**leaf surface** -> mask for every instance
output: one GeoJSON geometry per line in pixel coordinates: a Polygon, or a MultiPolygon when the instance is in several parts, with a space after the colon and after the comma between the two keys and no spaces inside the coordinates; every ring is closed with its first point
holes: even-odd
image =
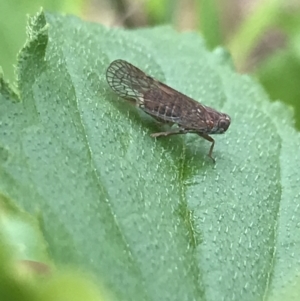
{"type": "Polygon", "coordinates": [[[29,39],[19,57],[18,95],[11,92],[4,80],[0,87],[0,190],[22,208],[33,215],[40,213],[43,219],[42,230],[49,247],[49,253],[55,263],[72,265],[91,272],[120,300],[258,300],[276,295],[298,281],[299,269],[299,205],[299,171],[296,167],[299,162],[300,139],[290,122],[291,116],[287,108],[276,103],[272,105],[260,86],[247,76],[238,75],[231,68],[232,63],[222,48],[209,53],[201,37],[194,33],[179,34],[167,27],[129,31],[106,28],[100,25],[84,22],[74,17],[41,13],[31,20],[29,39]],[[218,161],[215,165],[206,157],[210,144],[196,135],[181,136],[155,140],[149,134],[162,128],[155,121],[117,97],[109,88],[104,74],[110,62],[117,58],[125,59],[159,80],[205,104],[230,115],[233,123],[225,134],[214,136],[216,142],[214,154],[218,161]]]}

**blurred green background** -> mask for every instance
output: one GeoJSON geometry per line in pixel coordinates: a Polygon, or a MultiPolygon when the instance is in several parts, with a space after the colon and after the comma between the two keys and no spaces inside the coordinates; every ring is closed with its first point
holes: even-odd
{"type": "Polygon", "coordinates": [[[11,82],[15,81],[14,69],[17,61],[17,54],[26,41],[26,29],[27,15],[33,15],[42,7],[48,11],[70,14],[74,14],[87,21],[97,22],[110,26],[118,26],[132,28],[165,24],[171,24],[179,31],[193,30],[204,36],[208,47],[212,49],[218,46],[222,46],[228,49],[238,72],[252,74],[263,85],[272,100],[280,100],[293,107],[295,111],[295,124],[298,130],[300,129],[300,37],[300,0],[163,0],[28,0],[24,1],[10,0],[0,0],[0,63],[6,79],[11,82]]]}

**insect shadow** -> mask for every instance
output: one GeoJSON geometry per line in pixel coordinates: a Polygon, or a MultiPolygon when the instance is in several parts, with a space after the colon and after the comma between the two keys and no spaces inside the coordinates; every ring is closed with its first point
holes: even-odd
{"type": "MultiPolygon", "coordinates": [[[[170,156],[173,160],[177,161],[184,155],[185,161],[192,161],[195,168],[203,166],[203,160],[197,160],[205,155],[206,149],[206,145],[205,141],[201,141],[193,134],[189,134],[187,135],[177,135],[166,137],[162,139],[157,139],[157,143],[166,150],[167,150],[170,156]]],[[[136,109],[135,101],[122,100],[124,101],[117,101],[115,95],[109,91],[106,92],[107,98],[116,100],[110,102],[118,111],[125,119],[129,119],[131,123],[138,127],[143,127],[144,130],[146,130],[146,135],[152,140],[154,139],[149,136],[153,133],[158,132],[163,130],[165,131],[174,129],[177,125],[166,124],[157,120],[144,112],[136,109]]]]}

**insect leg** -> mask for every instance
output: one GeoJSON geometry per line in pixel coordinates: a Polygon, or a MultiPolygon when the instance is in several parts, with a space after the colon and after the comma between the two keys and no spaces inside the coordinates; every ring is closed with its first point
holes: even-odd
{"type": "Polygon", "coordinates": [[[208,154],[208,158],[209,156],[213,161],[215,164],[215,160],[212,156],[212,152],[214,147],[215,141],[213,138],[206,134],[202,133],[197,133],[198,135],[212,143],[208,154]]]}
{"type": "Polygon", "coordinates": [[[179,134],[186,134],[188,131],[181,128],[178,129],[173,131],[160,132],[156,133],[154,133],[150,134],[150,136],[155,138],[163,136],[167,137],[165,136],[167,136],[179,134]]]}
{"type": "Polygon", "coordinates": [[[213,138],[206,134],[193,131],[186,129],[180,128],[175,131],[171,131],[154,133],[150,134],[151,137],[157,138],[162,136],[166,137],[167,136],[179,134],[194,133],[198,134],[198,135],[212,143],[208,154],[208,158],[209,156],[215,164],[215,160],[212,156],[212,152],[214,147],[215,141],[213,138]]]}

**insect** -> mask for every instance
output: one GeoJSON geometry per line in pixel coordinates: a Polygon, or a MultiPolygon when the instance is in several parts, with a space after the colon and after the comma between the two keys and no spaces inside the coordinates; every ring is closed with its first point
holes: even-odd
{"type": "Polygon", "coordinates": [[[219,112],[209,107],[203,105],[189,97],[183,94],[155,79],[149,76],[141,70],[126,61],[118,59],[112,62],[107,69],[106,76],[107,81],[112,90],[121,97],[127,99],[135,101],[135,105],[145,112],[161,122],[178,125],[178,129],[163,132],[153,133],[150,136],[155,137],[167,136],[179,134],[195,133],[212,143],[207,155],[215,162],[212,156],[215,140],[208,135],[215,134],[222,134],[227,130],[230,124],[231,120],[227,114],[219,112]]]}

